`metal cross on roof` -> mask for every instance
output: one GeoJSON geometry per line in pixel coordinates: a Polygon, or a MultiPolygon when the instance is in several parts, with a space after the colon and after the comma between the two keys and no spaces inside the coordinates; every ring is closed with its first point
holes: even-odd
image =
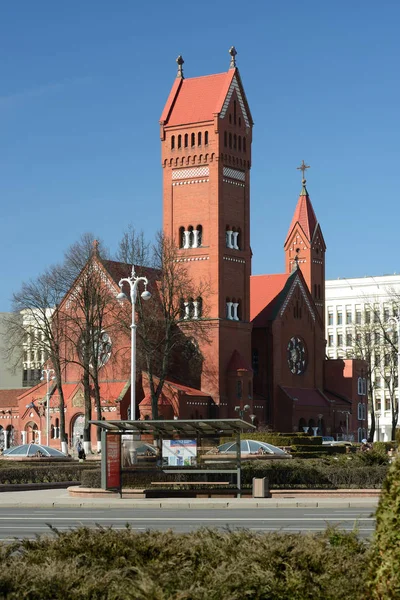
{"type": "Polygon", "coordinates": [[[302,164],[298,167],[297,166],[297,170],[301,170],[302,172],[302,182],[304,183],[306,182],[305,177],[305,173],[306,169],[310,168],[310,166],[306,165],[304,161],[305,160],[302,160],[302,164]]]}
{"type": "Polygon", "coordinates": [[[229,54],[231,55],[230,68],[230,69],[236,67],[236,58],[237,52],[234,46],[232,46],[229,50],[229,54]]]}

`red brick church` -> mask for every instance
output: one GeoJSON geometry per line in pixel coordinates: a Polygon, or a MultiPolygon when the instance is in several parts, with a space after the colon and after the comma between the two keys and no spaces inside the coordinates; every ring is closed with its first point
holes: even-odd
{"type": "MultiPolygon", "coordinates": [[[[250,179],[253,119],[236,62],[236,51],[231,47],[229,70],[223,73],[186,79],[183,73],[183,58],[177,58],[178,71],[160,120],[163,179],[163,226],[166,236],[175,241],[178,251],[178,260],[185,262],[192,278],[213,282],[206,306],[210,333],[207,343],[197,340],[204,359],[198,389],[188,386],[184,371],[174,373],[164,387],[159,403],[160,416],[166,418],[233,418],[248,405],[246,413],[254,422],[287,432],[312,428],[326,434],[354,433],[355,438],[365,434],[366,422],[358,421],[358,405],[367,400],[358,394],[362,365],[359,361],[327,361],[325,356],[324,303],[325,281],[325,241],[308,194],[304,173],[307,166],[302,162],[303,185],[286,238],[282,235],[285,257],[285,272],[280,274],[251,275],[250,203],[250,179]]],[[[102,389],[105,418],[126,418],[129,401],[129,364],[125,361],[104,366],[102,389]]],[[[45,396],[44,385],[28,390],[8,408],[19,414],[19,427],[24,440],[35,439],[35,431],[42,430],[43,412],[34,400],[45,396]]],[[[66,424],[70,443],[79,435],[83,414],[79,373],[65,374],[66,424]]],[[[129,276],[128,266],[99,259],[99,265],[118,294],[118,278],[129,276]]],[[[148,418],[151,411],[147,378],[143,373],[136,399],[141,418],[148,418]]],[[[51,403],[52,444],[57,445],[57,403],[55,395],[51,403]]],[[[194,304],[191,314],[199,309],[188,297],[184,305],[194,304]]]]}

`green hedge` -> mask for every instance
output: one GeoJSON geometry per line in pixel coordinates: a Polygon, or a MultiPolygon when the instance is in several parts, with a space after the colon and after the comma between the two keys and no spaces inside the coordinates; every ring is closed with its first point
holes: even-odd
{"type": "Polygon", "coordinates": [[[298,457],[298,453],[309,454],[318,453],[321,455],[346,454],[346,447],[337,445],[336,446],[322,445],[318,446],[314,445],[292,445],[291,448],[291,454],[298,457]]]}
{"type": "Polygon", "coordinates": [[[361,489],[380,488],[386,475],[388,467],[384,465],[361,465],[356,461],[332,463],[326,464],[321,460],[307,461],[293,459],[292,461],[271,462],[261,461],[254,463],[244,463],[242,471],[242,480],[244,484],[251,484],[253,477],[267,477],[271,488],[308,488],[312,489],[319,488],[348,488],[361,489]]]}
{"type": "MultiPolygon", "coordinates": [[[[242,464],[242,485],[247,487],[251,486],[253,477],[268,477],[271,489],[288,488],[330,489],[335,488],[377,488],[381,487],[388,468],[386,465],[364,465],[357,461],[353,461],[349,463],[342,461],[325,463],[321,460],[309,460],[305,461],[294,459],[290,461],[259,461],[242,464]]],[[[181,481],[202,481],[221,480],[221,476],[215,473],[193,474],[188,473],[182,474],[165,473],[158,471],[123,471],[122,482],[124,488],[146,488],[151,487],[151,481],[163,481],[168,482],[181,481]]],[[[81,486],[101,488],[101,480],[100,469],[82,472],[81,486]]]]}
{"type": "Polygon", "coordinates": [[[80,481],[83,474],[92,470],[99,470],[97,466],[82,465],[78,463],[72,464],[61,463],[57,464],[53,464],[43,465],[33,465],[15,468],[14,466],[8,467],[4,466],[0,470],[0,484],[16,484],[39,483],[74,481],[80,481]]]}
{"type": "MultiPolygon", "coordinates": [[[[303,433],[295,433],[289,434],[273,433],[259,432],[257,433],[245,433],[241,434],[241,439],[247,439],[269,443],[276,446],[290,446],[299,444],[304,445],[309,445],[322,446],[322,436],[309,436],[303,433]]],[[[221,443],[232,441],[234,438],[221,438],[221,443]]]]}
{"type": "Polygon", "coordinates": [[[158,531],[134,532],[128,528],[116,531],[107,527],[97,529],[81,528],[70,531],[54,531],[52,536],[0,545],[0,557],[2,568],[0,583],[0,598],[25,598],[31,600],[91,600],[103,598],[110,600],[236,600],[246,599],[303,600],[336,600],[340,599],[365,600],[369,597],[366,593],[365,573],[369,562],[369,546],[354,533],[346,534],[332,528],[320,535],[304,534],[258,533],[242,530],[237,531],[199,530],[187,533],[162,532],[158,531]]]}

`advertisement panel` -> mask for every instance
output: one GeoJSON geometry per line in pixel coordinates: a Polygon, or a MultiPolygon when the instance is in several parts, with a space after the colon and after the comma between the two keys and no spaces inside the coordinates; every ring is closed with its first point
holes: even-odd
{"type": "Polygon", "coordinates": [[[163,440],[162,445],[162,452],[163,466],[193,466],[197,464],[197,441],[192,439],[193,440],[163,440]]]}
{"type": "Polygon", "coordinates": [[[121,437],[119,434],[111,433],[107,433],[106,438],[106,489],[121,489],[121,437]]]}

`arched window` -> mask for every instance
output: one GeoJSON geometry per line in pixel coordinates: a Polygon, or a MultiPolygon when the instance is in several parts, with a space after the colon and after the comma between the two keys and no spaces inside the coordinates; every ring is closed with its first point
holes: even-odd
{"type": "Polygon", "coordinates": [[[232,116],[233,115],[229,114],[229,121],[230,125],[232,122],[232,116]]]}
{"type": "Polygon", "coordinates": [[[232,148],[232,135],[233,134],[229,133],[229,148],[232,148]]]}
{"type": "Polygon", "coordinates": [[[174,134],[171,138],[171,149],[172,151],[175,147],[175,138],[174,134]]]}
{"type": "Polygon", "coordinates": [[[188,228],[189,234],[189,247],[193,247],[194,238],[193,231],[193,226],[189,226],[188,228]]]}
{"type": "Polygon", "coordinates": [[[246,153],[246,138],[243,138],[243,152],[246,153]]]}
{"type": "Polygon", "coordinates": [[[242,149],[242,140],[241,136],[238,136],[238,150],[241,151],[242,149]]]}
{"type": "Polygon", "coordinates": [[[209,142],[208,137],[208,131],[205,131],[204,136],[204,144],[207,146],[209,142]]]}
{"type": "Polygon", "coordinates": [[[193,298],[189,298],[188,301],[189,314],[189,318],[193,319],[194,317],[194,303],[193,298]]]}
{"type": "Polygon", "coordinates": [[[239,298],[237,301],[236,318],[236,320],[242,320],[241,307],[241,301],[239,298]]]}
{"type": "Polygon", "coordinates": [[[227,147],[227,133],[225,130],[224,135],[224,146],[227,147]]]}
{"type": "Polygon", "coordinates": [[[252,366],[254,375],[256,375],[257,376],[259,372],[259,352],[257,348],[253,348],[252,351],[252,366]]]}
{"type": "Polygon", "coordinates": [[[237,394],[237,398],[240,399],[242,398],[243,388],[242,381],[240,380],[237,381],[236,390],[237,394]]]}
{"type": "Polygon", "coordinates": [[[198,146],[201,146],[202,144],[202,133],[200,132],[198,132],[198,146]]]}
{"type": "Polygon", "coordinates": [[[237,148],[237,138],[236,134],[234,134],[233,139],[233,147],[235,151],[237,148]]]}
{"type": "Polygon", "coordinates": [[[196,229],[198,233],[197,234],[197,247],[200,247],[202,244],[202,240],[203,230],[202,225],[197,225],[196,229]]]}
{"type": "Polygon", "coordinates": [[[230,320],[232,320],[232,302],[230,298],[228,296],[226,299],[226,318],[230,320]]]}
{"type": "Polygon", "coordinates": [[[180,319],[184,319],[185,317],[185,303],[183,298],[181,298],[179,302],[179,307],[180,319]]]}
{"type": "Polygon", "coordinates": [[[185,244],[185,238],[184,231],[185,233],[185,229],[183,226],[179,228],[179,248],[183,248],[185,244]]]}
{"type": "Polygon", "coordinates": [[[182,146],[182,136],[180,135],[178,135],[178,148],[179,150],[182,146]]]}
{"type": "Polygon", "coordinates": [[[203,306],[201,297],[198,297],[194,303],[194,318],[201,318],[202,316],[203,306]]]}
{"type": "Polygon", "coordinates": [[[241,125],[241,118],[239,115],[238,122],[240,128],[241,125]]]}
{"type": "Polygon", "coordinates": [[[237,117],[236,104],[236,100],[234,100],[234,123],[236,126],[237,117]]]}
{"type": "Polygon", "coordinates": [[[194,147],[195,147],[195,133],[192,133],[191,136],[191,146],[194,147]]]}
{"type": "Polygon", "coordinates": [[[184,147],[187,148],[188,146],[188,136],[187,132],[184,136],[184,147]]]}

